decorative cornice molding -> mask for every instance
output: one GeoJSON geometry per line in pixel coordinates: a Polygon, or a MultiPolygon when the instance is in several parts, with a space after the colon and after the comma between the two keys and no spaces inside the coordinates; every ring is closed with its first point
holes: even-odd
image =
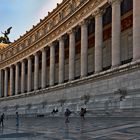
{"type": "Polygon", "coordinates": [[[15,63],[20,60],[26,56],[32,55],[32,53],[34,53],[40,49],[46,46],[47,45],[49,47],[48,43],[49,45],[52,41],[53,42],[59,37],[66,32],[66,33],[68,32],[67,30],[72,28],[74,27],[76,23],[81,21],[81,19],[85,19],[83,18],[88,16],[86,15],[90,15],[91,12],[94,11],[95,8],[102,3],[104,3],[104,0],[100,0],[100,2],[95,1],[85,0],[85,2],[80,5],[77,10],[72,13],[67,17],[57,26],[49,32],[46,34],[42,36],[34,42],[27,47],[23,46],[22,47],[20,43],[20,47],[10,48],[8,48],[7,52],[3,52],[2,56],[1,57],[5,58],[3,59],[2,59],[0,63],[1,63],[0,68],[3,68],[12,63],[15,63]],[[9,57],[6,58],[6,55],[9,54],[9,57]],[[16,53],[14,54],[13,55],[13,50],[16,53]]]}

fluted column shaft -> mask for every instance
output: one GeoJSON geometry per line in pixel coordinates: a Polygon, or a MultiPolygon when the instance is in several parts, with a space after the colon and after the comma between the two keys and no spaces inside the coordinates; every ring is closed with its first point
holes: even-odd
{"type": "Polygon", "coordinates": [[[87,23],[85,20],[81,22],[81,77],[85,77],[87,75],[88,65],[87,60],[88,62],[88,53],[87,55],[88,47],[88,32],[87,23]]]}
{"type": "Polygon", "coordinates": [[[14,76],[13,78],[14,74],[14,71],[13,66],[10,66],[10,95],[11,97],[14,93],[14,76]]]}
{"type": "Polygon", "coordinates": [[[2,70],[0,70],[0,97],[2,97],[2,70]]]}
{"type": "Polygon", "coordinates": [[[7,97],[8,95],[8,69],[7,68],[3,71],[5,72],[4,83],[4,97],[7,97]]]}
{"type": "Polygon", "coordinates": [[[55,48],[54,44],[51,44],[50,49],[50,86],[54,85],[55,75],[55,48]]]}
{"type": "Polygon", "coordinates": [[[19,92],[19,67],[18,62],[15,67],[16,67],[15,82],[15,94],[17,95],[19,92]]]}
{"type": "Polygon", "coordinates": [[[111,0],[112,8],[112,67],[114,67],[120,65],[121,55],[120,46],[121,30],[121,8],[120,10],[121,6],[121,0],[111,0]]]}
{"type": "Polygon", "coordinates": [[[60,37],[59,40],[59,84],[63,83],[64,81],[64,41],[63,37],[60,37]]]}
{"type": "Polygon", "coordinates": [[[140,7],[139,9],[140,4],[140,0],[133,0],[133,61],[140,59],[140,7]]]}
{"type": "Polygon", "coordinates": [[[39,57],[38,53],[35,54],[35,58],[34,71],[34,90],[37,90],[39,86],[39,57]]]}
{"type": "Polygon", "coordinates": [[[46,87],[47,78],[46,74],[47,76],[47,66],[46,68],[47,64],[47,58],[46,60],[47,56],[46,58],[47,54],[47,53],[44,47],[42,50],[42,71],[41,76],[42,74],[41,83],[41,87],[44,88],[46,87]]]}
{"type": "Polygon", "coordinates": [[[24,93],[25,91],[25,62],[26,61],[22,60],[21,65],[21,93],[24,93]]]}
{"type": "Polygon", "coordinates": [[[28,74],[27,79],[28,77],[27,82],[27,91],[30,92],[31,91],[32,83],[32,62],[31,57],[28,57],[28,71],[27,76],[28,74]]]}
{"type": "Polygon", "coordinates": [[[74,79],[75,75],[75,34],[73,30],[72,29],[69,33],[69,79],[70,81],[74,79]]]}
{"type": "Polygon", "coordinates": [[[95,73],[102,71],[102,53],[103,39],[103,27],[102,18],[103,12],[102,10],[98,10],[94,13],[93,13],[95,17],[95,73]]]}

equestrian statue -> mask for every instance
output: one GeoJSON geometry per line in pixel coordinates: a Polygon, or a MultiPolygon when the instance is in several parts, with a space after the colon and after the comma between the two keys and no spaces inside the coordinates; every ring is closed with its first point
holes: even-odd
{"type": "Polygon", "coordinates": [[[11,31],[12,27],[10,27],[3,33],[4,32],[0,32],[5,36],[1,36],[0,39],[0,43],[8,44],[11,43],[8,36],[10,33],[10,29],[11,31]]]}

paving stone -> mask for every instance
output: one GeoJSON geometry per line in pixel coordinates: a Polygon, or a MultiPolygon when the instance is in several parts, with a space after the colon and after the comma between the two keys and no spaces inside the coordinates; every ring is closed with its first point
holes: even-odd
{"type": "Polygon", "coordinates": [[[0,140],[30,140],[139,140],[140,136],[140,123],[139,119],[123,118],[86,118],[86,120],[81,122],[80,118],[70,118],[70,123],[65,124],[65,120],[64,118],[56,117],[49,118],[45,117],[47,118],[20,118],[20,123],[19,127],[16,127],[16,121],[15,119],[11,119],[5,120],[5,124],[4,128],[0,127],[0,140]]]}

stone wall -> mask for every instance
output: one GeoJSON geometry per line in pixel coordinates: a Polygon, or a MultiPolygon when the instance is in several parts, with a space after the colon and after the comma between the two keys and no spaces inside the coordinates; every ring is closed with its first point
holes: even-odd
{"type": "Polygon", "coordinates": [[[76,80],[72,82],[69,82],[65,84],[59,85],[42,90],[38,90],[38,91],[25,94],[17,95],[14,97],[9,97],[0,100],[0,111],[10,115],[15,113],[17,110],[21,114],[27,114],[25,115],[36,114],[50,114],[53,108],[58,108],[60,115],[66,109],[64,108],[69,108],[77,113],[81,107],[86,107],[88,111],[87,115],[91,116],[95,116],[99,115],[100,116],[104,115],[117,116],[127,116],[128,114],[134,116],[139,116],[140,102],[140,76],[140,72],[139,68],[135,69],[131,69],[133,63],[125,65],[118,67],[120,68],[113,69],[93,75],[83,79],[76,80]],[[125,95],[121,94],[121,91],[127,91],[125,95]]]}

